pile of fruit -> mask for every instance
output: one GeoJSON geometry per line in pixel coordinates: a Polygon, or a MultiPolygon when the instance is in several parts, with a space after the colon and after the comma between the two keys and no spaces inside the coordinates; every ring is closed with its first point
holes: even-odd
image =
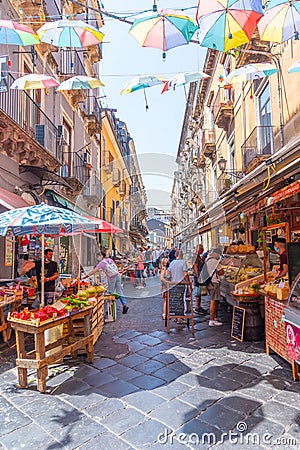
{"type": "Polygon", "coordinates": [[[91,305],[86,299],[86,297],[84,297],[77,295],[72,294],[70,296],[63,298],[60,299],[61,302],[66,304],[65,308],[64,308],[66,311],[70,311],[82,308],[83,307],[91,306],[91,305]]]}
{"type": "Polygon", "coordinates": [[[10,318],[15,318],[21,320],[25,320],[27,321],[33,319],[39,319],[41,322],[49,319],[55,317],[62,317],[66,315],[66,311],[67,310],[63,309],[60,310],[56,308],[49,305],[40,308],[36,311],[30,312],[27,307],[23,310],[19,312],[15,311],[10,314],[10,318]]]}

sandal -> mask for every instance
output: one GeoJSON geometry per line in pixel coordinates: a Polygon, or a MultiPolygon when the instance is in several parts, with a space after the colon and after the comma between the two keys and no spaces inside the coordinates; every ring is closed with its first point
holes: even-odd
{"type": "Polygon", "coordinates": [[[162,320],[165,320],[166,318],[166,314],[162,314],[162,320]]]}

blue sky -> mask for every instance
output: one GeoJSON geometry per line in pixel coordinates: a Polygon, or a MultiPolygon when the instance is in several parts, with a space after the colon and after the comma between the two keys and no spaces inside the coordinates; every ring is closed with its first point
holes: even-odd
{"type": "MultiPolygon", "coordinates": [[[[185,45],[168,51],[166,61],[162,61],[162,52],[157,49],[143,48],[128,32],[130,26],[119,21],[104,17],[105,25],[103,30],[105,34],[103,48],[103,60],[101,64],[101,79],[106,85],[101,94],[107,97],[102,99],[103,105],[109,107],[118,109],[116,115],[127,124],[128,129],[135,143],[137,154],[152,154],[151,158],[155,158],[155,154],[161,154],[171,155],[175,158],[177,152],[186,102],[183,87],[178,87],[176,91],[171,91],[162,95],[160,86],[153,87],[146,90],[148,100],[149,110],[145,111],[145,103],[143,91],[133,93],[125,95],[120,95],[120,91],[129,80],[135,76],[143,74],[161,74],[171,76],[178,72],[201,70],[206,50],[195,44],[185,45]]],[[[143,178],[148,194],[149,202],[153,207],[157,200],[157,206],[166,207],[172,185],[172,180],[166,170],[166,177],[164,174],[156,175],[144,173],[143,178]],[[155,189],[155,194],[150,193],[155,189]]],[[[125,15],[132,12],[137,12],[152,9],[153,0],[102,0],[104,9],[109,12],[121,12],[125,15]]],[[[158,8],[184,8],[197,5],[197,0],[157,0],[158,8]]],[[[195,9],[185,11],[190,17],[195,18],[195,9]]],[[[165,161],[169,165],[169,157],[165,161]]]]}

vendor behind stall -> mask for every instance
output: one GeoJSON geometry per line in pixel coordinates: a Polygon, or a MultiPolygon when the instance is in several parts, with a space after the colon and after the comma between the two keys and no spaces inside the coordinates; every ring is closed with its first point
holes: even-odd
{"type": "Polygon", "coordinates": [[[276,278],[283,278],[288,272],[287,256],[286,247],[286,240],[285,238],[277,237],[274,242],[274,249],[278,254],[279,252],[280,263],[279,272],[276,278]]]}
{"type": "MultiPolygon", "coordinates": [[[[55,280],[59,277],[58,270],[58,266],[56,262],[52,260],[53,254],[53,250],[48,248],[44,252],[44,272],[45,294],[45,305],[52,304],[55,299],[55,280]]],[[[22,275],[35,267],[38,284],[38,290],[41,291],[41,262],[39,259],[38,261],[26,262],[18,274],[22,275]]]]}

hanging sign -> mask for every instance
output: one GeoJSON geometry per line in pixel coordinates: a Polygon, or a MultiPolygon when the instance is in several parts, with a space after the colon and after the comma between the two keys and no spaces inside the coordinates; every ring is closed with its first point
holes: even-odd
{"type": "Polygon", "coordinates": [[[12,267],[13,265],[13,246],[14,240],[13,236],[6,236],[5,239],[5,246],[4,265],[6,267],[12,267]]]}

